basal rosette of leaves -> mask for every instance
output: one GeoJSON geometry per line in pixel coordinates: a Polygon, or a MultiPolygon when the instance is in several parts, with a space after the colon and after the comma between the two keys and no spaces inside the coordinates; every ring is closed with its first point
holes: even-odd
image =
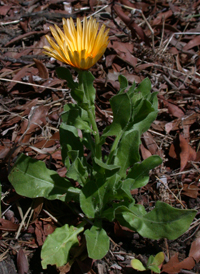
{"type": "Polygon", "coordinates": [[[131,190],[145,186],[148,182],[150,170],[161,164],[162,160],[157,154],[141,162],[139,151],[141,135],[148,130],[158,113],[158,101],[156,92],[151,93],[151,83],[146,77],[138,86],[134,84],[129,88],[127,79],[123,76],[119,76],[120,88],[118,94],[111,98],[110,102],[113,113],[113,122],[105,128],[101,137],[95,119],[95,98],[96,92],[93,86],[94,76],[86,70],[78,70],[78,82],[74,82],[69,70],[60,66],[56,71],[59,77],[66,80],[76,104],[66,104],[62,116],[62,123],[60,127],[60,139],[62,158],[63,162],[67,169],[66,177],[62,178],[54,171],[47,169],[44,162],[38,161],[22,154],[17,160],[9,175],[9,179],[18,194],[32,198],[43,197],[50,200],[58,199],[67,204],[72,200],[79,205],[85,217],[79,227],[65,225],[57,228],[52,234],[48,236],[42,248],[41,256],[43,269],[49,264],[61,266],[70,261],[70,251],[73,246],[78,245],[77,235],[83,232],[85,237],[88,256],[93,259],[100,259],[105,256],[109,249],[109,238],[103,226],[103,220],[113,221],[118,220],[120,224],[138,232],[141,236],[153,239],[165,238],[175,239],[184,233],[189,227],[196,213],[196,210],[183,210],[174,208],[162,202],[157,202],[154,209],[147,213],[143,205],[136,204],[131,194],[131,190]],[[102,148],[108,136],[115,136],[115,140],[107,157],[102,157],[102,148]],[[91,152],[91,159],[86,159],[84,152],[85,147],[91,152]],[[79,184],[77,188],[72,185],[72,180],[79,184]],[[82,133],[82,138],[78,133],[79,129],[82,133]],[[90,225],[90,228],[85,228],[85,224],[90,225]]]}

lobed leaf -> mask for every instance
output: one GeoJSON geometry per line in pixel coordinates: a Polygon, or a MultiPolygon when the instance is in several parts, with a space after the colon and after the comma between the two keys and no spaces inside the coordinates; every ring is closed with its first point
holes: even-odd
{"type": "Polygon", "coordinates": [[[63,122],[60,126],[59,133],[60,131],[60,140],[61,148],[62,160],[66,167],[69,168],[69,165],[68,152],[72,150],[78,150],[81,158],[83,155],[83,146],[82,141],[79,136],[78,134],[78,130],[73,126],[67,125],[64,123],[63,122]]]}
{"type": "Polygon", "coordinates": [[[165,203],[158,201],[154,209],[150,212],[146,214],[142,215],[138,214],[133,208],[129,209],[125,207],[118,208],[116,211],[116,218],[120,221],[122,225],[126,225],[128,227],[137,231],[141,236],[153,239],[167,238],[168,239],[173,240],[177,238],[183,234],[189,227],[196,213],[196,210],[188,210],[176,209],[165,203]]]}
{"type": "Polygon", "coordinates": [[[141,92],[141,93],[144,97],[149,95],[151,91],[151,80],[150,82],[149,78],[145,78],[138,86],[135,90],[135,92],[141,92]]]}
{"type": "Polygon", "coordinates": [[[118,80],[120,84],[120,89],[118,93],[118,94],[123,93],[128,86],[128,81],[125,76],[121,75],[119,75],[118,80]]]}
{"type": "Polygon", "coordinates": [[[112,136],[121,134],[121,131],[123,131],[127,125],[129,121],[131,112],[131,109],[130,100],[127,94],[125,93],[121,94],[118,94],[111,98],[110,101],[111,106],[113,111],[113,116],[114,116],[112,124],[104,129],[102,136],[104,137],[108,136],[112,136]]]}
{"type": "Polygon", "coordinates": [[[86,239],[86,243],[88,254],[89,257],[96,260],[102,259],[107,253],[109,249],[109,245],[110,241],[108,236],[105,230],[99,224],[95,223],[91,228],[90,230],[88,229],[84,232],[86,239]]]}
{"type": "Polygon", "coordinates": [[[69,70],[70,69],[68,69],[64,67],[58,67],[57,69],[56,67],[56,72],[59,78],[63,79],[67,81],[68,85],[69,88],[73,89],[77,88],[78,84],[77,83],[73,81],[72,75],[69,70]]]}
{"type": "Polygon", "coordinates": [[[149,179],[149,171],[151,170],[162,163],[162,159],[160,157],[156,155],[152,155],[140,163],[135,163],[128,173],[127,178],[131,178],[134,179],[134,182],[132,186],[133,188],[131,189],[134,189],[139,188],[144,186],[148,183],[149,179]]]}
{"type": "Polygon", "coordinates": [[[70,250],[74,245],[78,245],[79,241],[78,243],[77,235],[85,229],[83,228],[77,228],[73,226],[68,227],[68,224],[56,229],[52,234],[48,235],[42,247],[41,255],[42,261],[42,265],[43,269],[46,269],[48,264],[52,265],[56,265],[58,267],[65,265],[69,260],[69,256],[70,250]]]}
{"type": "Polygon", "coordinates": [[[96,177],[92,177],[82,189],[81,193],[80,194],[80,204],[81,208],[88,218],[93,218],[96,216],[100,215],[101,212],[104,207],[110,201],[111,203],[114,198],[114,197],[113,193],[115,184],[119,183],[120,177],[116,174],[111,177],[106,179],[104,176],[96,177]]]}
{"type": "Polygon", "coordinates": [[[31,158],[23,154],[22,153],[17,160],[9,175],[9,180],[12,184],[18,194],[24,196],[32,198],[41,197],[51,200],[58,199],[64,201],[68,201],[72,199],[78,200],[78,195],[80,191],[78,188],[74,188],[68,180],[59,176],[55,171],[47,169],[45,163],[31,158]]]}
{"type": "Polygon", "coordinates": [[[79,151],[74,151],[72,150],[68,152],[68,156],[71,162],[71,163],[67,171],[66,176],[68,178],[73,179],[73,180],[78,182],[79,184],[83,186],[85,183],[88,176],[87,168],[86,163],[84,160],[84,158],[79,158],[79,151]]]}
{"type": "Polygon", "coordinates": [[[92,128],[91,128],[88,116],[87,111],[86,111],[78,106],[79,105],[71,104],[67,104],[64,106],[64,110],[62,114],[62,121],[67,124],[75,127],[86,132],[90,133],[92,132],[92,128]]]}
{"type": "Polygon", "coordinates": [[[139,132],[135,130],[131,130],[127,132],[122,136],[122,137],[116,154],[114,160],[114,164],[121,167],[119,171],[119,175],[123,178],[127,177],[126,176],[126,171],[128,167],[132,166],[132,165],[140,160],[139,149],[140,139],[139,132]]]}
{"type": "Polygon", "coordinates": [[[90,108],[93,104],[94,105],[95,100],[96,92],[95,88],[93,86],[93,82],[95,78],[94,77],[90,71],[84,70],[80,70],[78,71],[79,79],[79,85],[81,85],[81,89],[84,90],[84,97],[82,103],[84,104],[89,103],[90,108]]]}

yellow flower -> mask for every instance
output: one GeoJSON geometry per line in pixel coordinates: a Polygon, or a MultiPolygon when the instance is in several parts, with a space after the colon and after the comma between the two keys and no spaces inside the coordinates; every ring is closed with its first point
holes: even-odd
{"type": "Polygon", "coordinates": [[[99,22],[98,24],[95,19],[91,17],[88,21],[84,16],[83,27],[79,18],[77,18],[77,27],[75,27],[74,23],[72,18],[68,19],[63,19],[63,24],[64,34],[61,30],[56,24],[55,29],[52,27],[50,27],[51,32],[56,42],[56,44],[47,34],[46,37],[51,47],[44,46],[45,54],[79,69],[86,70],[93,66],[103,55],[109,42],[108,39],[108,34],[109,30],[105,31],[105,25],[102,26],[98,33],[99,22]]]}

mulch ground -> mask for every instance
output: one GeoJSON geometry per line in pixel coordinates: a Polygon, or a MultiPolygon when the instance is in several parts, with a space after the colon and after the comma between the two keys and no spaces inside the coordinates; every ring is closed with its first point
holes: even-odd
{"type": "MultiPolygon", "coordinates": [[[[135,257],[146,263],[150,255],[155,255],[160,251],[165,252],[165,261],[161,273],[200,273],[200,221],[199,217],[200,201],[200,150],[200,59],[199,55],[200,37],[200,1],[182,0],[152,0],[130,1],[126,0],[112,1],[85,0],[79,1],[72,0],[64,2],[60,0],[0,0],[0,7],[0,138],[0,181],[2,185],[0,231],[0,273],[36,273],[86,273],[90,274],[139,273],[129,266],[131,259],[135,257]],[[76,222],[77,218],[58,201],[45,201],[39,198],[33,201],[17,195],[6,177],[20,152],[45,162],[47,167],[55,170],[63,177],[67,169],[62,165],[59,141],[59,133],[60,117],[64,104],[71,101],[70,92],[65,81],[57,77],[55,68],[64,64],[44,56],[42,48],[47,44],[45,33],[50,35],[49,26],[55,24],[62,28],[62,18],[90,16],[94,14],[100,24],[104,23],[109,30],[110,42],[103,58],[91,70],[96,79],[94,84],[97,90],[96,103],[96,116],[101,133],[105,125],[110,123],[112,115],[109,100],[119,89],[118,75],[122,74],[127,77],[130,85],[134,82],[139,83],[147,76],[152,82],[152,91],[158,91],[159,107],[159,115],[149,130],[143,135],[140,149],[142,160],[154,154],[162,156],[163,164],[151,172],[148,185],[132,193],[137,202],[142,204],[150,210],[158,199],[175,207],[196,209],[198,212],[189,230],[177,240],[171,241],[164,239],[157,241],[142,238],[136,232],[128,230],[117,223],[105,223],[106,230],[112,241],[108,254],[101,261],[93,261],[84,254],[78,257],[72,267],[68,265],[58,269],[51,265],[47,270],[42,270],[40,262],[40,250],[48,234],[52,233],[57,225],[53,216],[62,223],[76,222]],[[30,213],[26,216],[28,209],[30,213]]],[[[74,77],[76,72],[70,68],[74,77]]]]}

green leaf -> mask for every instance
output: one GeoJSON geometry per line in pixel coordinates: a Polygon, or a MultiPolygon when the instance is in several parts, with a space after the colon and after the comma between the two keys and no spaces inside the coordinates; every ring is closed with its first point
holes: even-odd
{"type": "MultiPolygon", "coordinates": [[[[139,131],[141,136],[142,132],[143,133],[147,130],[148,130],[151,125],[151,124],[155,119],[156,118],[158,113],[158,109],[153,107],[151,103],[147,99],[141,98],[141,99],[134,103],[132,103],[132,113],[131,117],[127,130],[134,129],[139,131]]],[[[134,95],[133,100],[135,97],[134,95]]]]}
{"type": "MultiPolygon", "coordinates": [[[[88,176],[87,168],[88,167],[83,164],[84,161],[78,157],[79,155],[79,151],[69,151],[68,154],[68,156],[71,162],[71,164],[66,174],[66,177],[69,178],[73,179],[73,180],[78,182],[79,184],[83,186],[85,183],[88,176]]],[[[86,165],[86,162],[85,163],[86,165]]]]}
{"type": "Polygon", "coordinates": [[[92,128],[91,128],[88,116],[87,111],[86,111],[78,106],[77,104],[66,104],[64,107],[64,111],[62,114],[62,121],[71,126],[73,126],[77,128],[86,132],[90,133],[92,132],[92,128]]]}
{"type": "Polygon", "coordinates": [[[94,105],[95,100],[96,92],[95,88],[93,86],[93,82],[95,78],[94,77],[90,71],[84,70],[86,71],[80,70],[78,71],[79,79],[79,85],[84,92],[84,95],[86,99],[83,100],[83,103],[88,103],[89,101],[89,106],[90,106],[94,105]]]}
{"type": "Polygon", "coordinates": [[[106,183],[105,177],[101,176],[103,177],[92,177],[81,190],[80,197],[80,205],[82,210],[86,215],[89,218],[93,218],[100,212],[104,205],[103,200],[105,193],[105,188],[103,187],[106,183]]]}
{"type": "Polygon", "coordinates": [[[81,190],[80,195],[80,206],[85,215],[89,218],[94,218],[96,213],[99,212],[100,208],[101,208],[103,203],[101,195],[100,186],[104,183],[103,180],[99,180],[95,178],[91,178],[81,190]]]}
{"type": "Polygon", "coordinates": [[[133,187],[135,180],[130,178],[127,179],[123,181],[121,181],[121,189],[127,194],[123,196],[125,197],[124,198],[127,196],[128,197],[132,200],[133,198],[130,191],[134,188],[133,187]]]}
{"type": "Polygon", "coordinates": [[[127,92],[127,94],[129,95],[130,99],[134,93],[135,89],[136,89],[136,85],[135,80],[132,85],[127,92]]]}
{"type": "Polygon", "coordinates": [[[158,109],[158,97],[157,96],[158,92],[154,92],[150,94],[148,99],[149,101],[150,102],[151,102],[153,108],[156,110],[158,109]]]}
{"type": "Polygon", "coordinates": [[[192,221],[195,216],[196,212],[195,210],[186,210],[178,209],[174,208],[169,205],[162,202],[158,201],[154,209],[150,212],[144,215],[139,214],[132,208],[121,207],[116,210],[116,217],[122,225],[126,225],[128,227],[137,231],[141,236],[156,240],[162,238],[166,238],[170,240],[173,240],[177,238],[187,231],[192,221]]]}
{"type": "MultiPolygon", "coordinates": [[[[80,197],[80,205],[82,210],[88,218],[108,218],[113,220],[115,211],[115,207],[113,207],[113,200],[119,201],[117,206],[124,204],[130,204],[130,202],[135,202],[130,192],[132,184],[134,180],[132,179],[128,179],[122,182],[119,175],[115,172],[118,171],[114,169],[115,173],[111,176],[104,176],[104,172],[100,173],[96,173],[94,177],[93,175],[87,182],[81,190],[80,197]]],[[[114,167],[116,166],[111,166],[114,167]]]]}
{"type": "Polygon", "coordinates": [[[154,265],[151,265],[147,268],[156,273],[161,273],[161,272],[158,266],[154,265]]]}
{"type": "Polygon", "coordinates": [[[119,173],[121,177],[126,177],[126,171],[128,167],[132,166],[132,165],[140,160],[139,149],[140,140],[139,136],[139,132],[134,130],[132,130],[127,132],[122,136],[122,137],[116,154],[114,160],[114,164],[118,166],[121,166],[119,173]]]}
{"type": "Polygon", "coordinates": [[[123,181],[119,180],[120,178],[121,177],[117,174],[115,174],[107,180],[106,181],[105,185],[102,186],[103,205],[103,209],[100,216],[102,216],[103,212],[109,208],[111,208],[111,204],[112,206],[114,200],[118,201],[117,204],[117,206],[124,204],[128,204],[136,202],[135,201],[132,196],[130,192],[132,184],[133,179],[128,179],[123,181]]]}
{"type": "Polygon", "coordinates": [[[120,74],[118,78],[120,85],[120,89],[118,93],[118,94],[123,93],[126,88],[128,87],[128,82],[125,76],[121,75],[120,74]]]}
{"type": "Polygon", "coordinates": [[[144,99],[143,95],[142,94],[135,91],[135,89],[133,90],[130,91],[130,89],[127,93],[129,96],[131,103],[133,107],[133,110],[135,110],[136,103],[137,105],[139,101],[140,102],[143,98],[144,99]]]}
{"type": "Polygon", "coordinates": [[[74,82],[72,76],[70,72],[67,68],[63,67],[58,67],[57,69],[56,67],[56,72],[59,78],[63,79],[67,81],[68,85],[69,88],[74,89],[78,87],[78,83],[74,82]]]}
{"type": "Polygon", "coordinates": [[[160,273],[161,272],[159,266],[160,265],[163,263],[165,256],[163,252],[159,252],[155,257],[151,255],[148,260],[147,265],[147,269],[151,270],[156,273],[160,273]]]}
{"type": "Polygon", "coordinates": [[[153,264],[157,266],[161,265],[163,262],[165,258],[165,256],[164,252],[159,252],[159,254],[158,252],[154,258],[153,263],[153,264]]]}
{"type": "Polygon", "coordinates": [[[132,259],[131,262],[132,269],[133,267],[135,270],[142,271],[146,271],[147,270],[144,266],[140,260],[136,259],[132,259]]]}
{"type": "Polygon", "coordinates": [[[139,84],[138,88],[130,88],[128,92],[132,106],[132,112],[130,121],[127,130],[134,128],[134,129],[139,131],[140,133],[141,134],[147,130],[155,119],[157,115],[158,111],[158,103],[157,94],[156,92],[152,93],[150,92],[151,90],[151,85],[150,80],[146,78],[139,84]]]}
{"type": "Polygon", "coordinates": [[[80,157],[83,156],[83,145],[79,136],[78,135],[78,131],[75,127],[64,124],[66,123],[61,123],[59,131],[60,131],[60,139],[62,158],[63,162],[68,169],[69,167],[69,162],[67,158],[68,158],[68,151],[74,150],[78,150],[79,152],[80,157]]]}
{"type": "Polygon", "coordinates": [[[151,89],[151,80],[150,82],[149,78],[145,78],[138,86],[135,90],[135,92],[141,92],[143,96],[146,96],[150,93],[151,89]]]}
{"type": "Polygon", "coordinates": [[[114,199],[118,199],[119,197],[123,199],[124,199],[128,198],[130,201],[130,197],[123,191],[121,190],[121,186],[120,177],[118,174],[114,174],[114,175],[108,178],[106,178],[102,176],[97,175],[91,178],[82,189],[80,195],[80,203],[82,211],[85,213],[88,218],[93,218],[98,216],[100,218],[102,217],[103,211],[110,207],[113,202],[114,199]]]}
{"type": "Polygon", "coordinates": [[[155,110],[152,106],[152,105],[148,100],[144,99],[143,99],[138,102],[138,103],[135,107],[133,111],[134,119],[134,123],[136,124],[140,122],[144,122],[143,121],[150,113],[155,111],[155,110]]]}
{"type": "MultiPolygon", "coordinates": [[[[112,193],[112,196],[110,195],[109,203],[106,199],[108,199],[108,198],[107,194],[105,199],[107,203],[107,204],[103,209],[100,216],[101,218],[106,219],[110,221],[113,221],[115,218],[115,212],[119,209],[123,207],[128,208],[128,206],[133,205],[136,207],[138,205],[135,205],[135,201],[131,195],[130,192],[130,188],[125,185],[126,181],[125,179],[124,184],[120,181],[116,182],[113,186],[113,190],[112,191],[110,187],[112,186],[111,184],[109,188],[106,188],[106,194],[108,193],[112,193]],[[117,203],[112,202],[116,199],[117,203]]],[[[129,227],[129,226],[130,225],[126,226],[129,227]]]]}
{"type": "Polygon", "coordinates": [[[93,139],[92,138],[92,137],[90,133],[83,132],[83,137],[82,142],[85,147],[89,149],[92,153],[92,155],[95,155],[95,144],[93,139]]]}
{"type": "Polygon", "coordinates": [[[85,110],[88,110],[89,108],[89,104],[87,100],[83,89],[79,88],[76,89],[72,91],[71,90],[71,95],[74,100],[77,101],[77,102],[80,106],[82,108],[85,110]]]}
{"type": "Polygon", "coordinates": [[[115,212],[118,207],[121,207],[117,204],[114,204],[112,203],[109,208],[106,209],[101,213],[101,217],[102,219],[106,219],[111,222],[115,219],[115,212]]]}
{"type": "Polygon", "coordinates": [[[162,163],[162,159],[158,156],[156,155],[152,155],[140,163],[135,163],[133,167],[129,170],[127,177],[127,178],[131,178],[135,180],[132,186],[133,188],[131,189],[136,189],[144,186],[148,183],[149,179],[149,171],[162,163]]]}
{"type": "Polygon", "coordinates": [[[100,225],[96,224],[92,226],[90,230],[88,229],[84,232],[86,239],[86,243],[88,254],[89,257],[93,259],[98,260],[102,259],[107,253],[109,249],[109,245],[110,241],[108,236],[106,232],[100,225]]]}
{"type": "Polygon", "coordinates": [[[141,218],[147,214],[143,205],[137,204],[136,205],[134,200],[132,203],[127,204],[123,205],[123,204],[117,207],[116,206],[115,213],[115,219],[117,219],[121,225],[122,225],[131,229],[132,230],[137,230],[131,226],[129,220],[130,219],[126,220],[124,216],[127,215],[129,214],[127,213],[131,213],[130,215],[132,214],[131,218],[135,218],[135,216],[140,216],[140,218],[141,218]]]}
{"type": "Polygon", "coordinates": [[[152,264],[154,260],[154,256],[152,255],[151,255],[148,260],[147,265],[147,267],[152,264]]]}
{"type": "Polygon", "coordinates": [[[111,176],[120,170],[120,166],[114,165],[109,165],[96,158],[94,158],[94,170],[95,170],[100,174],[105,174],[106,179],[107,178],[111,176]]]}
{"type": "Polygon", "coordinates": [[[9,175],[9,180],[12,184],[18,194],[24,196],[32,198],[41,197],[51,200],[58,199],[64,201],[68,201],[72,199],[77,200],[80,189],[72,187],[71,183],[66,179],[61,177],[54,171],[47,169],[44,162],[36,160],[22,154],[17,160],[9,175]]]}
{"type": "Polygon", "coordinates": [[[149,113],[144,120],[139,122],[135,124],[134,125],[134,130],[138,130],[140,133],[140,135],[147,131],[150,127],[152,123],[156,118],[158,113],[157,111],[152,111],[154,112],[149,113]]]}
{"type": "Polygon", "coordinates": [[[84,90],[81,88],[76,88],[72,90],[71,91],[71,95],[72,97],[82,108],[87,110],[89,107],[89,105],[85,97],[84,90]]]}
{"type": "Polygon", "coordinates": [[[139,104],[134,107],[133,114],[133,118],[134,116],[132,123],[130,123],[131,128],[133,127],[134,129],[139,131],[140,133],[141,134],[148,130],[150,127],[152,123],[156,118],[158,113],[158,110],[153,108],[151,103],[145,99],[143,99],[139,102],[138,102],[139,104]]]}
{"type": "Polygon", "coordinates": [[[69,260],[69,256],[70,250],[74,245],[78,245],[79,241],[78,243],[77,235],[85,229],[83,228],[79,228],[79,229],[73,226],[68,227],[68,224],[56,229],[52,234],[48,235],[42,247],[41,255],[42,261],[42,266],[45,270],[46,269],[48,264],[52,265],[56,265],[58,267],[62,266],[68,262],[69,260]]]}
{"type": "Polygon", "coordinates": [[[121,131],[126,127],[128,123],[130,118],[131,110],[130,100],[127,94],[125,93],[121,94],[118,94],[111,98],[110,101],[111,106],[113,111],[113,117],[114,115],[113,123],[109,126],[104,129],[102,137],[111,136],[117,135],[122,133],[119,132],[121,131]]]}

